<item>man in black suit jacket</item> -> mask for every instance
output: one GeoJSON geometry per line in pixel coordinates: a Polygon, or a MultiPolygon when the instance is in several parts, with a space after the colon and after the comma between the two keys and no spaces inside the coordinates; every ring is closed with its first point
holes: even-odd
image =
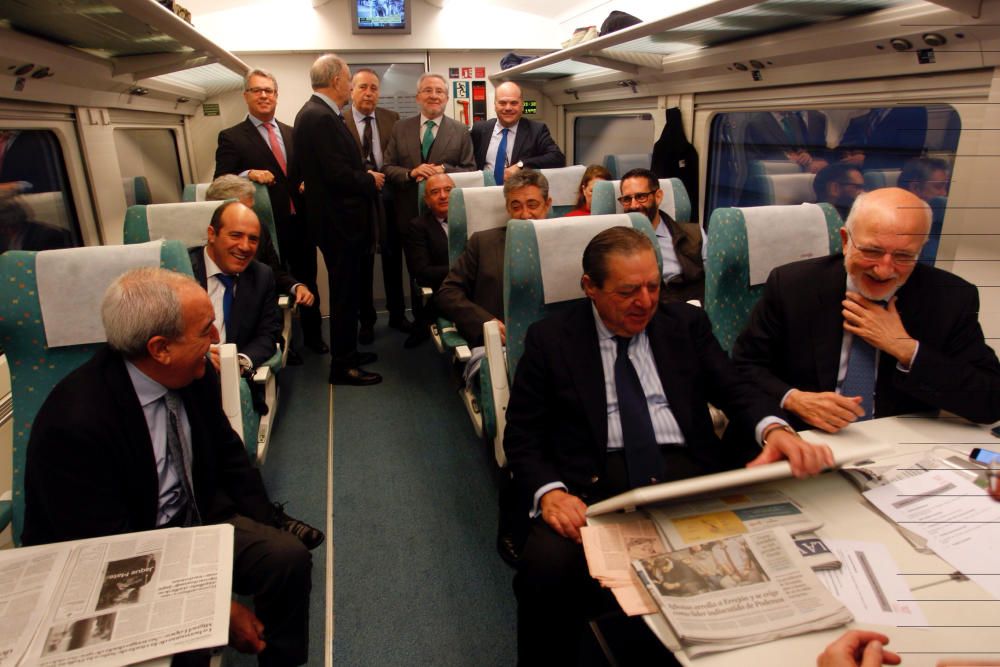
{"type": "Polygon", "coordinates": [[[233,588],[238,593],[255,595],[256,618],[250,610],[233,601],[230,622],[231,643],[240,650],[260,654],[260,665],[294,665],[306,663],[311,562],[308,550],[293,536],[276,528],[277,518],[258,471],[250,465],[244,446],[225,418],[217,376],[205,359],[211,343],[219,342],[209,296],[190,278],[159,268],[143,268],[123,274],[108,289],[101,309],[108,341],[85,365],[69,374],[52,391],[33,422],[26,463],[24,544],[32,545],[167,527],[230,522],[235,528],[233,588]],[[179,399],[178,418],[190,452],[190,480],[168,458],[169,394],[179,399]]]}
{"type": "MultiPolygon", "coordinates": [[[[267,186],[280,248],[293,274],[300,279],[312,295],[317,295],[315,246],[305,229],[304,204],[300,192],[301,179],[298,173],[293,137],[293,128],[277,120],[275,114],[279,87],[272,74],[255,68],[246,77],[244,96],[249,114],[244,121],[219,133],[214,179],[224,174],[234,174],[267,186]],[[279,162],[278,153],[285,164],[279,162]]],[[[329,350],[322,337],[319,303],[307,304],[297,300],[306,347],[323,354],[329,350]]]]}
{"type": "MultiPolygon", "coordinates": [[[[436,174],[426,181],[424,193],[425,212],[411,221],[404,232],[404,245],[410,274],[420,287],[430,287],[435,294],[449,271],[448,214],[451,193],[455,182],[446,174],[436,174]]],[[[421,315],[403,346],[410,348],[417,345],[429,336],[428,329],[437,312],[431,301],[421,309],[421,315]]]]}
{"type": "Polygon", "coordinates": [[[331,359],[330,382],[336,384],[371,385],[382,381],[379,374],[363,370],[360,366],[377,360],[373,353],[359,354],[357,348],[360,282],[363,258],[370,252],[374,237],[372,209],[385,180],[383,174],[365,167],[356,144],[346,126],[340,110],[349,101],[351,74],[346,62],[334,55],[326,54],[318,58],[309,70],[314,94],[297,114],[295,124],[295,142],[304,186],[309,229],[323,254],[329,277],[331,313],[331,359]]]}
{"type": "MultiPolygon", "coordinates": [[[[220,205],[213,215],[208,232],[208,241],[205,246],[191,249],[189,253],[195,277],[211,298],[216,316],[215,323],[223,343],[234,343],[240,355],[245,356],[254,368],[265,362],[275,354],[281,333],[281,316],[277,305],[274,275],[270,267],[254,259],[260,237],[260,224],[255,213],[240,202],[229,201],[220,205]],[[225,282],[227,276],[234,279],[232,300],[228,319],[224,318],[225,282]]],[[[213,353],[212,360],[218,370],[218,353],[213,353]]]]}
{"type": "Polygon", "coordinates": [[[913,194],[898,188],[884,188],[858,197],[841,235],[845,254],[791,263],[773,271],[743,333],[734,344],[733,357],[741,371],[793,415],[793,426],[836,431],[859,418],[881,417],[943,408],[978,423],[1000,420],[1000,361],[985,341],[977,318],[979,303],[977,288],[953,274],[915,262],[928,235],[931,215],[927,205],[913,194]],[[879,351],[873,396],[841,395],[857,336],[879,351]],[[874,406],[874,414],[862,407],[862,403],[874,406]],[[888,301],[887,308],[875,303],[888,301]]]}
{"type": "Polygon", "coordinates": [[[582,285],[588,298],[528,328],[523,355],[518,365],[508,408],[504,445],[512,477],[532,518],[514,585],[518,601],[519,665],[564,664],[575,659],[586,615],[617,608],[610,594],[589,577],[579,538],[587,505],[643,484],[689,477],[743,464],[746,458],[726,448],[715,435],[708,409],[708,401],[726,411],[734,439],[763,445],[749,466],[788,458],[796,475],[814,474],[833,461],[828,447],[807,445],[774,416],[779,408],[739,375],[715,339],[703,310],[679,302],[657,306],[661,280],[651,240],[636,229],[616,227],[596,235],[584,252],[582,285]],[[616,386],[616,338],[627,347],[640,404],[632,400],[633,419],[622,419],[626,407],[619,398],[628,387],[616,386]],[[651,422],[647,436],[635,438],[631,431],[644,414],[651,422]],[[651,455],[643,467],[636,463],[635,453],[651,455]]]}
{"type": "Polygon", "coordinates": [[[815,174],[829,164],[826,137],[827,118],[823,113],[818,111],[780,111],[776,112],[756,112],[749,114],[744,142],[746,147],[748,160],[763,160],[790,161],[796,163],[802,172],[815,174]]]}
{"type": "Polygon", "coordinates": [[[873,108],[866,114],[851,120],[837,148],[841,160],[849,162],[865,169],[899,169],[909,160],[920,156],[925,144],[928,126],[927,108],[921,107],[896,107],[892,108],[873,108]]]}
{"type": "Polygon", "coordinates": [[[495,89],[495,110],[498,118],[476,122],[471,129],[471,135],[477,169],[485,169],[494,174],[497,185],[502,185],[505,178],[524,168],[540,169],[565,167],[566,163],[564,155],[552,138],[546,125],[541,122],[523,119],[523,96],[519,86],[512,82],[505,82],[495,89]],[[497,154],[506,129],[505,155],[498,157],[497,154]]]}

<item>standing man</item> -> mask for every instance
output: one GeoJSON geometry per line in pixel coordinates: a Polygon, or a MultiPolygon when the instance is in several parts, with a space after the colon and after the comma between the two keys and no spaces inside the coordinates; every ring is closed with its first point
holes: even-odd
{"type": "Polygon", "coordinates": [[[650,170],[638,168],[626,173],[621,179],[619,200],[625,212],[636,212],[644,214],[650,221],[655,231],[662,256],[664,289],[659,293],[662,302],[697,300],[704,300],[704,250],[701,229],[697,223],[685,223],[676,221],[660,207],[664,195],[656,175],[650,170]]]}
{"type": "Polygon", "coordinates": [[[316,281],[316,251],[305,227],[303,204],[299,190],[301,182],[296,174],[293,128],[275,119],[278,86],[273,74],[255,68],[246,76],[244,96],[249,114],[244,121],[219,133],[214,179],[224,174],[234,174],[267,186],[278,236],[278,243],[292,272],[317,299],[315,305],[298,304],[306,347],[323,355],[329,349],[323,339],[316,281]]]}
{"type": "Polygon", "coordinates": [[[370,250],[373,238],[372,208],[385,181],[384,175],[365,166],[340,111],[350,99],[350,69],[342,59],[332,54],[325,54],[317,59],[309,70],[314,95],[303,105],[295,120],[295,141],[305,188],[305,202],[310,233],[322,252],[329,276],[331,316],[331,368],[329,378],[330,384],[371,385],[382,382],[379,374],[363,370],[360,366],[377,360],[375,353],[360,354],[357,349],[360,283],[364,258],[370,250]]]}
{"type": "MultiPolygon", "coordinates": [[[[353,73],[350,113],[345,114],[346,123],[360,150],[366,169],[381,171],[384,165],[384,155],[392,130],[399,118],[398,113],[377,106],[380,93],[380,80],[373,70],[365,68],[353,73]]],[[[382,272],[390,327],[406,333],[410,332],[412,325],[406,317],[403,285],[401,229],[396,218],[393,199],[389,189],[383,188],[380,199],[376,204],[377,238],[382,257],[382,272]]],[[[362,269],[359,343],[369,344],[373,341],[376,316],[373,294],[374,253],[366,255],[362,269]]]]}
{"type": "Polygon", "coordinates": [[[507,177],[525,168],[539,169],[564,167],[566,162],[564,155],[552,138],[546,125],[541,122],[523,119],[523,98],[521,89],[515,82],[505,82],[495,89],[495,111],[498,118],[476,122],[471,129],[471,135],[477,169],[485,169],[493,173],[497,185],[502,185],[507,177]]]}
{"type": "Polygon", "coordinates": [[[448,84],[441,74],[425,73],[418,81],[416,99],[421,114],[401,121],[394,126],[386,151],[384,172],[394,189],[397,218],[401,227],[418,215],[417,197],[418,183],[435,174],[475,170],[471,139],[464,125],[443,115],[448,99],[448,84]]]}

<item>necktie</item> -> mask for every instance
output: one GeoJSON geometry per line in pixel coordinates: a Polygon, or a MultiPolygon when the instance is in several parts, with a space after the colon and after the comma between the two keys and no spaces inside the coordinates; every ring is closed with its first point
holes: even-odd
{"type": "MultiPolygon", "coordinates": [[[[270,148],[283,174],[287,174],[287,162],[278,140],[274,127],[273,122],[268,122],[263,124],[267,131],[270,148]]],[[[291,214],[295,214],[295,208],[290,198],[289,203],[291,214]]]]}
{"type": "Polygon", "coordinates": [[[866,414],[862,417],[858,421],[872,419],[874,410],[874,396],[876,372],[876,349],[860,336],[854,334],[849,353],[847,369],[841,391],[842,395],[850,397],[861,396],[861,406],[866,414]]]}
{"type": "Polygon", "coordinates": [[[802,132],[802,122],[796,112],[786,112],[782,114],[781,123],[787,138],[790,144],[796,147],[801,147],[804,143],[804,136],[802,132]]]}
{"type": "Polygon", "coordinates": [[[366,168],[373,170],[378,169],[373,151],[373,139],[372,122],[373,118],[369,116],[364,117],[365,126],[363,131],[362,144],[362,151],[366,168]]]}
{"type": "Polygon", "coordinates": [[[430,149],[434,141],[433,129],[435,125],[435,123],[432,119],[425,122],[425,131],[422,139],[421,150],[422,158],[425,162],[428,158],[430,149]]]}
{"type": "Polygon", "coordinates": [[[615,383],[630,488],[661,482],[664,477],[662,460],[656,440],[646,398],[637,373],[628,355],[628,349],[631,339],[614,336],[617,346],[617,354],[614,366],[615,383]]]}
{"type": "Polygon", "coordinates": [[[501,138],[495,159],[494,169],[495,185],[503,185],[504,179],[504,172],[506,165],[507,151],[506,153],[509,128],[503,128],[501,132],[501,138]]]}
{"type": "Polygon", "coordinates": [[[224,285],[223,306],[223,326],[226,327],[229,323],[231,308],[234,296],[235,276],[220,273],[215,276],[224,285]]]}
{"type": "Polygon", "coordinates": [[[192,451],[181,427],[181,399],[175,392],[169,391],[163,396],[168,412],[167,445],[167,456],[169,464],[173,467],[180,481],[183,497],[180,501],[187,507],[179,511],[186,512],[183,522],[183,526],[200,525],[201,519],[193,490],[193,481],[191,469],[192,451]]]}

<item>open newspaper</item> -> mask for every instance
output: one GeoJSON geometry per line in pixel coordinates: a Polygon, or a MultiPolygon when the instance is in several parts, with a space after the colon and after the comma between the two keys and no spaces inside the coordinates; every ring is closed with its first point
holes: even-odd
{"type": "Polygon", "coordinates": [[[231,592],[233,537],[232,525],[226,524],[194,528],[158,530],[32,547],[0,552],[0,666],[95,664],[110,666],[130,664],[184,651],[223,645],[227,642],[231,592]]]}
{"type": "Polygon", "coordinates": [[[689,657],[766,642],[777,638],[840,626],[853,620],[850,612],[828,592],[799,554],[798,549],[785,529],[773,528],[707,542],[632,562],[637,573],[689,657]]]}

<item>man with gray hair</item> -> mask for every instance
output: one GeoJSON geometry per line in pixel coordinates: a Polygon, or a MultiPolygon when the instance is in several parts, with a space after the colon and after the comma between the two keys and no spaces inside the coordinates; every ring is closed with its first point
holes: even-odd
{"type": "Polygon", "coordinates": [[[917,261],[930,227],[930,207],[914,194],[899,188],[884,188],[858,196],[840,233],[844,253],[791,263],[773,270],[744,330],[733,347],[733,358],[745,375],[782,405],[796,429],[815,427],[832,433],[857,420],[942,409],[982,424],[1000,420],[1000,361],[986,342],[978,320],[979,299],[976,287],[957,276],[917,261]]]}
{"type": "Polygon", "coordinates": [[[297,114],[295,142],[305,189],[306,209],[310,233],[322,252],[329,276],[330,302],[331,356],[330,383],[363,386],[381,383],[381,375],[360,368],[377,360],[375,353],[359,353],[357,348],[360,285],[363,261],[373,245],[374,206],[385,181],[385,175],[365,166],[355,142],[345,124],[341,110],[350,100],[351,72],[346,63],[334,54],[325,54],[316,60],[310,70],[313,95],[297,114]]]}
{"type": "MultiPolygon", "coordinates": [[[[226,174],[236,175],[267,187],[278,238],[277,242],[292,273],[301,279],[311,294],[317,295],[315,243],[306,234],[304,219],[304,203],[301,197],[301,180],[298,175],[293,128],[275,119],[279,85],[273,75],[263,70],[253,68],[245,79],[244,96],[249,114],[243,122],[219,132],[214,179],[226,174]]],[[[329,351],[322,337],[319,305],[298,300],[301,308],[299,312],[306,346],[319,354],[329,351]]]]}
{"type": "Polygon", "coordinates": [[[29,545],[171,527],[229,523],[235,528],[233,587],[235,592],[253,596],[256,614],[235,601],[231,605],[230,642],[238,650],[259,654],[260,665],[296,665],[305,663],[308,655],[308,611],[311,582],[311,556],[301,541],[282,529],[258,471],[250,463],[243,445],[222,411],[218,378],[206,357],[210,346],[219,340],[212,304],[207,294],[192,278],[160,268],[147,267],[129,271],[115,280],[106,292],[101,309],[107,341],[85,365],[67,375],[52,391],[35,418],[27,453],[23,542],[29,545]]]}

